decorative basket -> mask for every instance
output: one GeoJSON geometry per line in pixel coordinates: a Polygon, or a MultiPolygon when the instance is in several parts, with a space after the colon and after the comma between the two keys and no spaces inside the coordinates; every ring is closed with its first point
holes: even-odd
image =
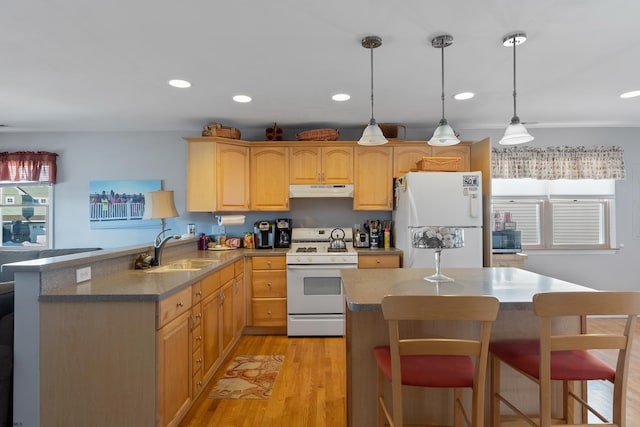
{"type": "Polygon", "coordinates": [[[340,134],[338,129],[316,129],[314,130],[304,131],[297,134],[297,139],[300,141],[333,141],[337,140],[340,134]]]}
{"type": "Polygon", "coordinates": [[[398,133],[400,127],[403,131],[403,138],[401,139],[406,139],[406,127],[403,125],[391,124],[383,123],[379,123],[378,125],[382,131],[384,136],[389,139],[398,139],[398,133]]]}
{"type": "Polygon", "coordinates": [[[221,137],[233,139],[240,139],[242,133],[238,129],[233,127],[223,126],[219,123],[214,122],[210,122],[203,127],[202,136],[217,137],[221,137]]]}
{"type": "Polygon", "coordinates": [[[424,157],[416,163],[417,169],[419,171],[451,171],[449,172],[457,171],[459,168],[460,157],[424,157]]]}
{"type": "Polygon", "coordinates": [[[283,140],[283,132],[282,128],[277,127],[277,123],[274,123],[273,127],[266,128],[265,134],[266,136],[266,140],[271,141],[279,141],[283,140]]]}

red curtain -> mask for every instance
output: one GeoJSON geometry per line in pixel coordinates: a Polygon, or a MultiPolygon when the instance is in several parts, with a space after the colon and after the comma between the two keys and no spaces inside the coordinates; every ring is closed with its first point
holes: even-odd
{"type": "Polygon", "coordinates": [[[0,181],[19,182],[33,182],[56,183],[56,160],[57,154],[49,152],[0,152],[0,181]]]}

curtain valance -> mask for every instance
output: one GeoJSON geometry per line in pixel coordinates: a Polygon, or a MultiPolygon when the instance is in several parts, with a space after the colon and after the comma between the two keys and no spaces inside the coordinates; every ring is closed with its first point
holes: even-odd
{"type": "Polygon", "coordinates": [[[492,148],[492,177],[509,179],[518,178],[529,178],[545,180],[568,179],[623,179],[625,175],[623,152],[623,148],[611,146],[581,147],[548,147],[544,148],[522,147],[492,148]]]}
{"type": "Polygon", "coordinates": [[[57,170],[56,161],[57,154],[49,152],[0,152],[0,181],[19,182],[28,182],[55,183],[57,170]]]}

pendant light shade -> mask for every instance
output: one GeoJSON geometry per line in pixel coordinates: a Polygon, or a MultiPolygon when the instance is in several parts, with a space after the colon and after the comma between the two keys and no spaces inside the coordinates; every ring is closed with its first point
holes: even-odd
{"type": "Polygon", "coordinates": [[[379,47],[382,43],[381,38],[376,36],[369,36],[362,39],[361,43],[363,47],[370,49],[371,59],[371,118],[368,125],[365,129],[362,136],[358,142],[359,145],[372,146],[385,144],[389,141],[384,136],[374,117],[374,102],[373,79],[373,49],[379,47]]]}
{"type": "Polygon", "coordinates": [[[442,110],[442,117],[432,137],[428,142],[429,145],[436,146],[449,146],[458,144],[460,141],[456,136],[454,131],[448,123],[445,117],[444,73],[444,48],[451,45],[453,42],[453,37],[450,35],[441,35],[432,39],[432,47],[441,49],[441,76],[442,90],[441,94],[442,110]]]}
{"type": "Polygon", "coordinates": [[[513,47],[513,101],[514,113],[510,123],[507,128],[503,137],[498,143],[502,145],[513,145],[526,143],[534,140],[534,137],[530,135],[524,125],[521,123],[516,111],[516,98],[517,94],[516,89],[516,46],[525,42],[526,40],[526,33],[513,33],[503,37],[503,46],[513,47]]]}

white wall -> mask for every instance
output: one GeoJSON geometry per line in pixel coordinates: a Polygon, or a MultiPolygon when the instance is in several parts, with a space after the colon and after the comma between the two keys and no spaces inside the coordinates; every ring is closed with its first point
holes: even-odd
{"type": "MultiPolygon", "coordinates": [[[[196,223],[199,231],[212,232],[214,223],[213,213],[186,213],[186,144],[182,136],[197,136],[196,132],[107,133],[0,133],[0,151],[44,150],[58,153],[58,183],[55,187],[55,206],[54,219],[55,247],[61,248],[79,246],[118,247],[151,242],[159,230],[154,228],[97,230],[89,229],[88,204],[89,181],[119,179],[162,179],[164,189],[174,190],[177,208],[181,217],[167,220],[169,227],[180,233],[185,233],[187,223],[196,223]]],[[[585,145],[618,145],[624,147],[627,178],[616,183],[617,225],[617,242],[625,247],[615,254],[593,255],[546,255],[530,254],[526,265],[530,270],[599,289],[640,289],[637,278],[640,274],[640,238],[633,237],[633,217],[640,218],[640,211],[633,212],[633,196],[640,197],[640,188],[633,188],[633,173],[640,174],[640,128],[539,129],[531,127],[530,131],[536,138],[532,144],[538,146],[585,145]]],[[[283,217],[293,218],[294,226],[350,226],[368,219],[391,219],[388,212],[353,212],[348,201],[298,201],[292,201],[292,212],[248,213],[245,227],[228,227],[227,235],[240,235],[243,231],[251,229],[255,220],[283,217]]],[[[503,130],[459,130],[463,140],[479,140],[489,136],[495,145],[502,135],[503,130]]],[[[408,132],[408,139],[426,139],[429,132],[426,128],[408,132]]],[[[243,130],[243,136],[251,140],[260,138],[265,130],[243,130]]],[[[341,139],[356,138],[359,130],[355,130],[352,135],[342,131],[341,139]]]]}

